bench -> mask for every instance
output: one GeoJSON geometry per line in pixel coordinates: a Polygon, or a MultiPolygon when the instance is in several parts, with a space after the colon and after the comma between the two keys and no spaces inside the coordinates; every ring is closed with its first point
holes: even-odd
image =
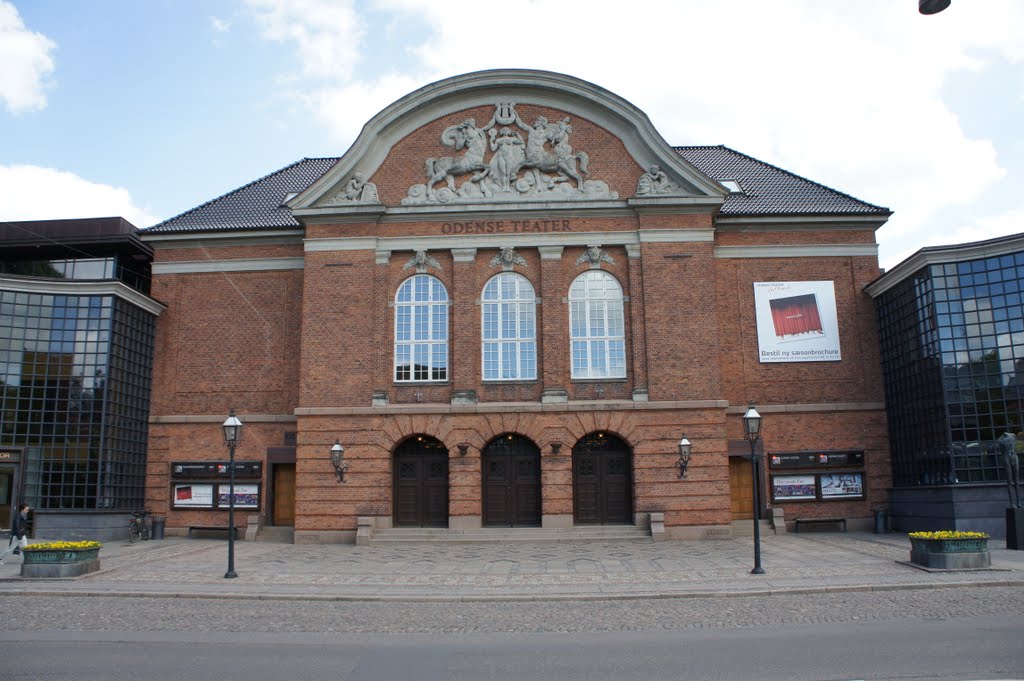
{"type": "MultiPolygon", "coordinates": [[[[191,537],[193,530],[202,531],[219,531],[228,532],[230,528],[227,526],[214,526],[190,525],[188,528],[188,536],[191,537]]],[[[238,537],[238,532],[241,528],[240,524],[234,526],[236,540],[238,537]]]]}
{"type": "Polygon", "coordinates": [[[846,517],[830,517],[828,518],[799,518],[794,520],[794,532],[799,533],[800,524],[838,523],[842,525],[842,531],[846,532],[846,517]]]}

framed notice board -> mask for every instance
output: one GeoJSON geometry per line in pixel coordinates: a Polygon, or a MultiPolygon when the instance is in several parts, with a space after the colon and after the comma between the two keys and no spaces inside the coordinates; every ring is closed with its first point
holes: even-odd
{"type": "Polygon", "coordinates": [[[864,452],[860,450],[780,452],[767,454],[773,502],[820,501],[865,499],[864,475],[864,452]]]}

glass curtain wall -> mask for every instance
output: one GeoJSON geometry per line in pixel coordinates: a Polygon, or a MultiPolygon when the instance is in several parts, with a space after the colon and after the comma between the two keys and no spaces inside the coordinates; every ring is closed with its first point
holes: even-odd
{"type": "Polygon", "coordinates": [[[930,265],[877,298],[887,402],[890,406],[890,435],[895,486],[934,485],[995,481],[1005,479],[996,440],[1003,432],[1014,432],[1024,448],[1024,285],[1024,252],[962,262],[930,265]]]}

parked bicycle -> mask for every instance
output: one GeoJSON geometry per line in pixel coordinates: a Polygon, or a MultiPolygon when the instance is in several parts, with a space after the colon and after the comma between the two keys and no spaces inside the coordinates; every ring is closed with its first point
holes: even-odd
{"type": "Polygon", "coordinates": [[[145,510],[133,512],[129,522],[129,532],[128,536],[130,544],[136,541],[140,539],[145,541],[150,539],[150,531],[145,519],[150,513],[145,510]]]}

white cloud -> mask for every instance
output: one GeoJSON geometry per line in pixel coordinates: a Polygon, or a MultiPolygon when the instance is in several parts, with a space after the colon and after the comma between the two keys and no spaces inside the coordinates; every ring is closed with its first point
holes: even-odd
{"type": "MultiPolygon", "coordinates": [[[[558,71],[589,80],[628,99],[646,112],[666,139],[673,144],[724,144],[896,212],[879,236],[883,262],[934,235],[950,244],[960,226],[949,221],[950,209],[972,205],[1007,174],[1005,158],[1014,151],[998,148],[993,138],[965,133],[955,103],[944,100],[943,86],[955,72],[985,72],[996,58],[1018,65],[1024,57],[1024,4],[1016,0],[987,0],[982,3],[956,2],[943,14],[920,16],[912,0],[862,0],[854,5],[807,0],[772,3],[756,0],[710,3],[697,0],[652,0],[639,9],[624,12],[620,2],[563,0],[557,4],[528,3],[509,15],[455,10],[431,0],[375,0],[360,18],[349,2],[343,6],[344,20],[332,20],[319,1],[250,0],[250,4],[263,9],[267,36],[294,40],[306,74],[315,77],[300,84],[307,107],[327,125],[333,140],[349,143],[369,117],[397,98],[432,80],[479,69],[516,67],[558,71]],[[403,41],[392,38],[395,23],[408,27],[403,41]],[[352,70],[361,57],[366,68],[352,70]]],[[[1019,100],[1024,92],[1024,76],[992,95],[991,107],[1019,100]]]]}
{"type": "Polygon", "coordinates": [[[349,78],[360,58],[359,47],[366,28],[354,8],[354,0],[247,0],[266,38],[277,41],[294,43],[306,76],[317,78],[349,78]]]}
{"type": "Polygon", "coordinates": [[[53,72],[55,65],[51,53],[56,47],[55,43],[45,36],[27,29],[13,4],[0,0],[0,96],[11,113],[41,110],[47,105],[44,92],[47,77],[53,72]]]}
{"type": "Polygon", "coordinates": [[[136,204],[126,189],[89,181],[69,172],[48,168],[26,165],[0,165],[0,219],[10,221],[122,216],[139,228],[150,226],[158,222],[158,218],[136,204]]]}
{"type": "Polygon", "coordinates": [[[227,19],[222,19],[212,15],[210,18],[211,25],[216,32],[223,33],[230,31],[231,27],[231,21],[227,19]]]}

